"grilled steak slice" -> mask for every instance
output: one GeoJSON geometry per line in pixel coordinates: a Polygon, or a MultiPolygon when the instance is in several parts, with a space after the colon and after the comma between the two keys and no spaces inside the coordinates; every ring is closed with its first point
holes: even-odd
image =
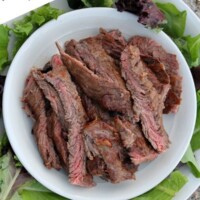
{"type": "Polygon", "coordinates": [[[119,30],[113,30],[108,32],[104,29],[102,28],[100,28],[100,33],[98,37],[101,39],[103,48],[104,48],[109,55],[115,59],[115,61],[120,61],[121,52],[122,52],[127,45],[127,42],[119,30]]]}
{"type": "Polygon", "coordinates": [[[128,151],[128,155],[130,156],[132,162],[136,165],[138,165],[144,162],[149,161],[155,159],[158,155],[158,153],[154,150],[150,144],[144,137],[142,133],[142,131],[138,124],[133,124],[127,121],[126,122],[122,121],[118,118],[116,118],[115,121],[116,127],[120,135],[122,142],[124,146],[128,151]]]}
{"type": "Polygon", "coordinates": [[[160,45],[150,38],[138,36],[134,36],[130,41],[129,44],[135,45],[139,48],[141,53],[145,55],[151,56],[157,59],[162,63],[163,63],[169,76],[170,80],[171,88],[168,94],[165,102],[165,106],[164,113],[168,113],[171,112],[176,113],[180,104],[181,100],[182,86],[182,79],[180,75],[179,74],[179,66],[175,55],[173,54],[167,53],[160,45]]]}
{"type": "Polygon", "coordinates": [[[82,88],[85,94],[96,101],[103,107],[111,111],[115,111],[126,114],[131,119],[133,115],[131,102],[130,97],[130,93],[126,90],[125,86],[123,86],[117,81],[111,80],[112,78],[108,79],[101,76],[99,76],[85,66],[85,64],[75,58],[72,57],[64,52],[58,44],[58,47],[61,54],[62,59],[68,70],[75,79],[76,83],[82,88]]]}
{"type": "Polygon", "coordinates": [[[53,70],[48,73],[44,75],[45,80],[52,85],[58,94],[63,106],[65,119],[64,119],[66,124],[67,130],[65,130],[68,134],[68,140],[69,162],[69,180],[71,184],[87,187],[95,186],[92,179],[92,176],[87,173],[86,168],[86,157],[84,148],[84,144],[82,134],[82,130],[86,122],[86,114],[77,91],[74,83],[73,83],[69,74],[58,55],[54,55],[52,59],[52,64],[53,70]]]}
{"type": "Polygon", "coordinates": [[[50,103],[52,108],[58,117],[61,123],[64,130],[65,130],[66,132],[67,128],[65,121],[65,114],[64,112],[62,103],[57,92],[52,85],[48,83],[45,79],[44,74],[42,74],[40,70],[32,70],[32,74],[35,80],[42,91],[46,99],[48,99],[50,103]]]}
{"type": "Polygon", "coordinates": [[[145,63],[142,62],[140,58],[140,53],[139,49],[135,46],[130,45],[126,47],[121,56],[121,67],[122,75],[126,81],[127,88],[128,88],[132,95],[133,100],[136,107],[141,120],[142,128],[145,136],[149,141],[154,148],[159,152],[163,152],[168,148],[169,142],[168,136],[164,129],[162,122],[162,113],[163,103],[162,98],[157,91],[153,86],[152,82],[148,79],[147,74],[145,63]]]}
{"type": "Polygon", "coordinates": [[[86,144],[89,151],[91,152],[89,157],[90,159],[96,156],[102,158],[106,165],[106,170],[107,178],[113,183],[118,183],[125,180],[131,179],[135,178],[134,177],[133,171],[128,169],[122,161],[121,159],[123,156],[123,149],[120,143],[120,139],[115,129],[109,125],[99,120],[95,120],[86,126],[84,130],[84,134],[86,139],[86,144]]]}
{"type": "Polygon", "coordinates": [[[42,158],[45,166],[50,169],[50,168],[61,169],[61,167],[59,159],[54,149],[54,146],[52,140],[48,135],[47,124],[47,115],[45,107],[45,100],[44,96],[42,92],[36,83],[32,76],[32,74],[30,74],[26,82],[23,98],[22,100],[24,104],[25,110],[26,111],[28,115],[30,115],[35,119],[35,123],[33,128],[33,132],[35,136],[38,148],[42,158]]]}
{"type": "Polygon", "coordinates": [[[48,113],[48,131],[49,135],[52,139],[55,147],[57,151],[59,157],[62,163],[64,169],[65,168],[68,172],[68,156],[67,141],[64,139],[63,132],[61,124],[58,119],[58,118],[55,113],[51,109],[48,113]]]}
{"type": "Polygon", "coordinates": [[[75,48],[82,60],[88,68],[98,76],[106,79],[109,81],[115,82],[117,86],[118,85],[125,90],[126,90],[125,85],[117,69],[118,68],[115,64],[114,59],[108,55],[102,46],[102,40],[97,37],[91,37],[84,39],[79,42],[75,45],[75,48]]]}

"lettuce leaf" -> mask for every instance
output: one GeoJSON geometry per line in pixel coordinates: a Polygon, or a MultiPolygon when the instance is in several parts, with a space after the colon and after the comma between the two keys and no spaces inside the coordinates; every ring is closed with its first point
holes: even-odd
{"type": "Polygon", "coordinates": [[[195,151],[199,149],[200,149],[200,90],[198,90],[197,93],[197,115],[195,127],[194,132],[194,134],[191,141],[191,146],[193,151],[195,151]]]}
{"type": "Polygon", "coordinates": [[[183,36],[185,29],[186,24],[187,12],[185,11],[179,11],[176,7],[176,6],[170,3],[156,3],[156,4],[160,10],[164,13],[165,17],[166,17],[167,23],[163,25],[163,31],[169,35],[170,37],[174,38],[178,38],[183,36]]]}
{"type": "Polygon", "coordinates": [[[142,195],[132,199],[133,200],[172,200],[175,195],[187,182],[188,181],[186,176],[184,176],[181,172],[177,171],[173,171],[175,172],[172,172],[168,178],[167,178],[154,188],[151,190],[142,195]]]}
{"type": "Polygon", "coordinates": [[[8,58],[9,60],[8,55],[9,57],[8,52],[7,48],[8,50],[9,38],[9,30],[10,30],[7,26],[1,25],[0,26],[0,71],[1,71],[5,68],[8,63],[8,58]]]}
{"type": "Polygon", "coordinates": [[[12,157],[12,154],[9,150],[6,154],[0,157],[0,199],[2,200],[6,200],[13,186],[21,171],[21,168],[17,169],[14,164],[12,157]]]}
{"type": "Polygon", "coordinates": [[[53,19],[57,19],[59,15],[63,13],[64,12],[56,8],[51,7],[50,4],[48,4],[41,7],[36,10],[31,12],[28,16],[26,16],[22,19],[14,23],[14,28],[12,28],[12,32],[14,33],[15,37],[15,44],[13,50],[13,57],[17,52],[18,50],[28,37],[36,30],[45,23],[53,19]]]}
{"type": "Polygon", "coordinates": [[[10,199],[11,200],[46,200],[67,200],[67,198],[62,197],[52,192],[43,186],[38,182],[36,180],[32,179],[33,180],[28,181],[24,184],[18,188],[18,189],[13,195],[10,199]]]}
{"type": "Polygon", "coordinates": [[[200,34],[195,36],[195,37],[190,36],[186,36],[184,35],[186,23],[187,13],[186,11],[181,11],[176,8],[176,6],[170,3],[161,3],[157,2],[156,4],[159,8],[164,14],[167,20],[167,23],[163,25],[163,31],[169,35],[172,38],[183,54],[189,66],[191,67],[200,65],[200,34]]]}
{"type": "Polygon", "coordinates": [[[189,145],[189,146],[181,161],[182,163],[186,163],[189,167],[194,176],[200,178],[200,168],[194,156],[194,154],[192,150],[191,145],[189,145]]]}
{"type": "Polygon", "coordinates": [[[47,189],[25,172],[24,171],[22,167],[18,168],[15,165],[12,152],[9,150],[7,153],[0,157],[0,199],[3,200],[36,200],[34,199],[41,200],[67,200],[67,199],[56,194],[47,189]]]}
{"type": "Polygon", "coordinates": [[[200,34],[197,35],[193,37],[191,36],[185,36],[178,38],[174,39],[174,41],[177,45],[183,54],[190,67],[195,67],[200,65],[200,34]]]}

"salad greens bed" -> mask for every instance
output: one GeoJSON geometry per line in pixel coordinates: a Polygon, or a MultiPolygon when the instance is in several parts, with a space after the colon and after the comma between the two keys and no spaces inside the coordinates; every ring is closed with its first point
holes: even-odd
{"type": "MultiPolygon", "coordinates": [[[[66,198],[60,196],[50,191],[43,186],[31,177],[14,154],[6,136],[6,134],[0,135],[0,200],[36,200],[34,199],[42,200],[66,200],[66,198]]],[[[12,28],[5,25],[0,25],[0,72],[3,72],[6,67],[8,67],[17,52],[21,46],[31,34],[41,26],[50,20],[55,19],[64,12],[55,8],[53,8],[48,4],[30,13],[30,14],[19,20],[13,23],[12,28]],[[11,38],[14,38],[14,44],[12,52],[8,52],[8,48],[10,44],[11,38]]],[[[161,3],[157,2],[156,4],[160,10],[164,13],[167,22],[162,24],[156,28],[161,29],[168,34],[177,45],[183,54],[190,68],[200,68],[200,34],[193,37],[189,35],[184,35],[186,23],[187,13],[186,11],[179,11],[172,3],[161,3]]],[[[142,195],[132,199],[135,200],[171,200],[175,195],[187,182],[187,178],[180,172],[176,170],[168,177],[153,189],[142,195]]],[[[197,90],[197,116],[194,134],[189,147],[182,160],[182,163],[186,163],[195,177],[200,177],[200,168],[196,160],[193,152],[200,149],[200,90],[197,90]]],[[[113,0],[68,0],[69,6],[74,9],[85,7],[99,6],[110,7],[114,4],[113,0]]],[[[5,77],[0,76],[0,101],[2,97],[3,86],[5,77]]]]}

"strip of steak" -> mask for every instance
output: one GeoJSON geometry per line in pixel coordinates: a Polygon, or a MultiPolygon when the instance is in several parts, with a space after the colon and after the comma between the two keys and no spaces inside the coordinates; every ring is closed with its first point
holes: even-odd
{"type": "Polygon", "coordinates": [[[101,39],[103,48],[104,48],[109,55],[114,58],[117,63],[119,63],[121,54],[124,49],[127,45],[127,42],[119,30],[112,30],[108,32],[105,29],[101,28],[100,29],[100,33],[98,37],[101,39]]]}
{"type": "Polygon", "coordinates": [[[52,85],[47,82],[44,77],[44,74],[39,70],[32,70],[32,74],[35,80],[42,91],[46,99],[48,99],[50,103],[52,108],[56,114],[58,116],[64,130],[65,130],[66,132],[67,128],[65,120],[65,114],[64,112],[62,103],[57,92],[52,85]]]}
{"type": "Polygon", "coordinates": [[[48,129],[49,135],[52,139],[55,147],[57,151],[59,157],[61,161],[64,168],[68,171],[68,154],[67,141],[64,139],[63,132],[61,124],[56,115],[51,109],[48,113],[48,129]]]}
{"type": "Polygon", "coordinates": [[[58,44],[56,45],[58,46],[61,56],[61,57],[68,70],[75,79],[76,83],[82,88],[85,94],[96,101],[103,107],[111,111],[116,111],[127,115],[131,115],[130,119],[131,118],[132,118],[133,113],[132,112],[132,105],[130,98],[130,94],[125,88],[125,86],[122,87],[118,82],[119,81],[114,81],[110,80],[113,78],[108,79],[101,76],[99,76],[89,69],[87,68],[85,64],[75,58],[64,52],[58,44]]]}
{"type": "Polygon", "coordinates": [[[92,179],[92,176],[87,173],[86,166],[86,158],[83,139],[82,134],[82,130],[85,125],[86,121],[86,115],[85,111],[83,107],[75,85],[72,81],[70,75],[63,64],[61,60],[59,55],[55,55],[52,59],[52,64],[53,70],[46,74],[44,74],[45,80],[51,84],[54,87],[58,94],[63,106],[65,116],[65,120],[68,134],[68,140],[69,162],[69,180],[72,184],[81,186],[88,187],[94,186],[94,183],[92,179]]]}
{"type": "Polygon", "coordinates": [[[151,56],[157,59],[162,63],[163,63],[170,78],[171,89],[170,90],[168,94],[165,102],[165,106],[164,113],[169,113],[171,112],[176,113],[181,102],[182,84],[182,79],[180,75],[179,74],[179,65],[176,58],[176,55],[172,54],[166,52],[163,47],[153,40],[149,38],[140,36],[135,36],[130,40],[129,44],[136,45],[140,50],[142,54],[146,55],[151,56]]]}
{"type": "Polygon", "coordinates": [[[45,166],[50,169],[50,168],[61,169],[61,167],[59,159],[55,151],[54,146],[52,140],[48,135],[47,128],[47,116],[45,106],[45,101],[44,96],[42,92],[34,80],[31,73],[27,79],[24,91],[23,99],[22,100],[24,104],[25,110],[29,116],[31,116],[35,119],[35,123],[33,128],[33,132],[35,136],[38,148],[42,158],[45,166]]]}
{"type": "Polygon", "coordinates": [[[130,156],[132,162],[136,165],[138,165],[144,162],[150,161],[154,159],[158,156],[158,153],[154,150],[150,144],[144,137],[141,129],[138,124],[133,124],[127,121],[122,121],[118,118],[115,119],[115,124],[118,131],[120,135],[122,142],[124,146],[128,151],[128,155],[130,156]]]}
{"type": "Polygon", "coordinates": [[[164,129],[162,121],[162,112],[161,112],[163,105],[162,99],[155,88],[153,86],[152,82],[148,79],[147,74],[145,63],[141,62],[140,53],[139,49],[135,46],[130,45],[126,47],[121,56],[121,67],[122,75],[126,81],[127,88],[128,88],[132,95],[133,100],[136,107],[141,120],[142,127],[144,135],[149,141],[154,148],[159,152],[164,152],[168,147],[169,143],[169,139],[167,134],[164,129]]]}
{"type": "Polygon", "coordinates": [[[113,183],[118,183],[125,180],[132,179],[134,178],[134,175],[133,170],[129,170],[123,163],[121,159],[122,156],[123,158],[123,149],[121,145],[119,136],[115,129],[106,123],[99,120],[95,120],[86,126],[84,130],[84,134],[87,142],[86,144],[89,151],[91,152],[89,158],[93,158],[97,156],[103,159],[106,165],[106,170],[107,178],[113,183]]]}

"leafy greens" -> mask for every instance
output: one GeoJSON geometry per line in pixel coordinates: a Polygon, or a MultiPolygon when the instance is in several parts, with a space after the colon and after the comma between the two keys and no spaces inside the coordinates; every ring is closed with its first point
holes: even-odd
{"type": "Polygon", "coordinates": [[[159,3],[157,2],[156,4],[163,13],[164,13],[167,20],[167,23],[162,26],[163,27],[163,31],[167,33],[174,41],[177,45],[183,54],[189,66],[191,67],[200,65],[200,34],[197,35],[193,37],[189,35],[185,37],[184,33],[186,24],[187,11],[179,11],[173,4],[169,3],[159,3]]]}
{"type": "Polygon", "coordinates": [[[8,48],[10,37],[9,33],[11,32],[15,37],[14,45],[12,55],[13,58],[21,46],[30,35],[41,26],[52,19],[57,19],[58,16],[63,13],[62,11],[56,8],[51,7],[50,4],[48,4],[41,7],[34,11],[30,12],[30,14],[22,19],[18,21],[14,22],[13,27],[8,27],[0,24],[0,71],[4,70],[4,68],[10,63],[9,58],[8,48]]]}
{"type": "Polygon", "coordinates": [[[13,56],[15,55],[18,50],[28,37],[36,30],[45,23],[53,19],[57,19],[59,15],[63,13],[63,12],[56,8],[51,7],[50,4],[48,4],[41,7],[34,11],[33,11],[27,16],[20,20],[15,22],[12,31],[14,34],[16,39],[13,51],[13,56]]]}
{"type": "Polygon", "coordinates": [[[163,31],[167,33],[170,37],[174,38],[178,38],[183,36],[185,30],[186,22],[187,13],[186,11],[182,11],[182,12],[177,9],[174,4],[168,3],[156,3],[156,4],[159,8],[164,14],[167,20],[167,23],[163,25],[163,31]]]}
{"type": "Polygon", "coordinates": [[[52,192],[40,184],[40,183],[33,179],[30,180],[26,182],[18,188],[18,190],[14,193],[10,199],[11,200],[47,200],[67,200],[67,198],[62,197],[52,192]]]}
{"type": "Polygon", "coordinates": [[[81,0],[84,4],[86,7],[111,7],[113,5],[114,1],[112,0],[81,0]]]}
{"type": "Polygon", "coordinates": [[[175,38],[174,41],[177,45],[183,54],[187,62],[190,67],[195,67],[200,65],[200,34],[194,37],[188,36],[184,36],[179,38],[175,38]]]}
{"type": "Polygon", "coordinates": [[[191,146],[190,144],[186,152],[181,161],[182,163],[186,163],[189,167],[194,175],[199,178],[200,178],[200,168],[194,156],[194,154],[192,150],[191,146]]]}
{"type": "Polygon", "coordinates": [[[10,30],[7,26],[1,25],[0,26],[0,39],[1,37],[0,42],[0,70],[1,72],[8,63],[8,52],[9,36],[9,30],[10,30]]]}
{"type": "Polygon", "coordinates": [[[198,90],[197,93],[197,115],[195,127],[194,132],[194,134],[191,141],[191,146],[193,151],[195,151],[199,149],[200,149],[200,90],[198,90]]]}

